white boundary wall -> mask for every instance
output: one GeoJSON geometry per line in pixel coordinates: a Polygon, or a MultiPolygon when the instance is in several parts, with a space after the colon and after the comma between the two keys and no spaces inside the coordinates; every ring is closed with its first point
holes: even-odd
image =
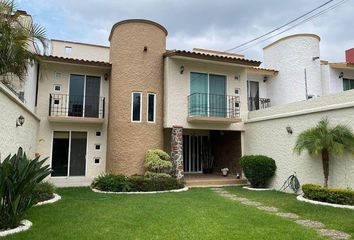
{"type": "Polygon", "coordinates": [[[0,82],[0,159],[1,161],[5,158],[10,154],[16,153],[18,148],[22,147],[29,157],[33,157],[36,150],[38,129],[39,125],[39,118],[30,110],[9,90],[0,82]],[[16,121],[21,114],[25,119],[24,125],[16,128],[16,121]]]}
{"type": "MultiPolygon", "coordinates": [[[[275,159],[277,166],[276,174],[271,183],[270,187],[279,189],[287,178],[292,174],[296,172],[301,184],[308,183],[323,184],[323,179],[322,162],[320,157],[310,157],[307,152],[303,152],[300,156],[292,152],[298,135],[303,131],[316,125],[322,118],[327,116],[332,125],[339,124],[346,124],[354,131],[354,90],[337,94],[325,96],[309,100],[274,107],[249,113],[249,118],[245,126],[244,141],[244,154],[261,154],[266,155],[275,159]],[[294,134],[288,134],[286,130],[287,125],[292,128],[294,134]]],[[[331,156],[330,163],[329,183],[330,187],[354,188],[354,155],[347,153],[341,157],[331,156]]]]}

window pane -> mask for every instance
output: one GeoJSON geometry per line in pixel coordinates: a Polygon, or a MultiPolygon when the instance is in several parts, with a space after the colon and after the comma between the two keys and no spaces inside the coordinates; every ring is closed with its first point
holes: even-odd
{"type": "Polygon", "coordinates": [[[75,116],[82,117],[83,115],[83,106],[84,88],[85,76],[81,75],[70,75],[70,79],[69,100],[69,116],[75,116]]]}
{"type": "Polygon", "coordinates": [[[189,114],[193,116],[206,116],[207,114],[208,100],[208,74],[192,72],[190,75],[190,89],[189,110],[189,114]]]}
{"type": "Polygon", "coordinates": [[[141,119],[140,113],[141,105],[141,93],[133,93],[133,104],[132,102],[133,106],[132,119],[134,121],[140,121],[141,119]]]}
{"type": "Polygon", "coordinates": [[[348,79],[343,79],[343,89],[344,91],[349,90],[350,90],[350,80],[348,79]]]}
{"type": "Polygon", "coordinates": [[[85,132],[72,132],[71,135],[71,140],[70,161],[70,171],[69,175],[72,176],[85,176],[86,156],[87,135],[87,133],[85,132]]]}
{"type": "Polygon", "coordinates": [[[69,139],[69,132],[54,132],[53,140],[52,159],[52,167],[53,173],[52,171],[51,176],[67,176],[68,164],[69,139]]]}
{"type": "Polygon", "coordinates": [[[155,120],[155,96],[157,95],[153,94],[149,94],[148,97],[148,121],[150,122],[154,122],[155,120]]]}
{"type": "Polygon", "coordinates": [[[86,76],[86,83],[85,104],[85,117],[99,117],[99,104],[100,84],[100,77],[90,76],[86,76]]]}

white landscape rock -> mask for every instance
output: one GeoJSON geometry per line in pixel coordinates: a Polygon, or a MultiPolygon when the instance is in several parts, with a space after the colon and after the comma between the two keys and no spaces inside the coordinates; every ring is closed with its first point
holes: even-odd
{"type": "Polygon", "coordinates": [[[183,187],[185,188],[170,190],[162,191],[158,191],[140,192],[113,192],[103,191],[93,188],[92,187],[92,191],[97,193],[114,194],[130,195],[139,194],[150,194],[167,193],[175,193],[187,191],[189,188],[187,187],[183,187]]]}
{"type": "Polygon", "coordinates": [[[312,200],[306,198],[302,195],[298,195],[300,196],[297,196],[297,200],[313,204],[317,205],[321,205],[333,207],[338,208],[342,208],[354,210],[354,206],[348,205],[335,204],[331,203],[323,202],[312,200]]]}
{"type": "Polygon", "coordinates": [[[4,231],[0,231],[0,237],[3,237],[13,234],[28,230],[32,225],[32,221],[31,223],[29,220],[22,220],[20,223],[21,225],[13,229],[9,229],[4,231]]]}
{"type": "Polygon", "coordinates": [[[274,189],[269,188],[255,188],[244,186],[243,188],[248,190],[257,191],[270,191],[274,189]]]}
{"type": "Polygon", "coordinates": [[[51,199],[45,201],[39,202],[33,206],[40,206],[42,205],[54,203],[60,200],[61,198],[61,196],[55,193],[53,195],[55,196],[51,199]]]}

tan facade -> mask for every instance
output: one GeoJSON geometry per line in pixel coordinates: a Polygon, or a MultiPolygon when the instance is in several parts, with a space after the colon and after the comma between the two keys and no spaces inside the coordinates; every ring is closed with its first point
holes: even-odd
{"type": "Polygon", "coordinates": [[[145,154],[148,149],[163,148],[163,55],[165,51],[166,37],[167,33],[162,26],[152,22],[143,20],[129,20],[116,24],[112,29],[110,40],[111,44],[110,51],[110,60],[112,67],[110,86],[109,120],[108,133],[107,170],[109,172],[131,175],[144,173],[143,163],[145,154]],[[132,122],[131,116],[132,102],[132,92],[142,92],[141,122],[132,122]],[[147,93],[156,93],[156,119],[154,123],[147,123],[147,93]]]}

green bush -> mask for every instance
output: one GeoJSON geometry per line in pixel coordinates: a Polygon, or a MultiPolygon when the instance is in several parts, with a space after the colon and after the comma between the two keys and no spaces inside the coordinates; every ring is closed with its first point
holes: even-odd
{"type": "Polygon", "coordinates": [[[339,204],[348,205],[354,205],[354,191],[352,190],[343,189],[327,188],[323,188],[319,185],[309,184],[305,184],[302,186],[303,194],[304,192],[304,197],[309,199],[323,202],[339,204]]]}
{"type": "Polygon", "coordinates": [[[146,170],[145,176],[148,177],[166,177],[166,175],[170,175],[171,173],[172,167],[172,163],[170,157],[167,153],[163,151],[158,149],[153,149],[155,150],[148,150],[146,154],[144,163],[146,170]]]}
{"type": "Polygon", "coordinates": [[[184,187],[184,183],[172,177],[168,177],[148,178],[144,176],[135,176],[127,177],[120,175],[106,174],[108,175],[103,175],[96,178],[93,182],[91,186],[96,189],[104,191],[119,192],[135,192],[158,191],[162,191],[166,190],[179,189],[184,187]]]}
{"type": "Polygon", "coordinates": [[[94,188],[104,191],[121,192],[125,192],[129,191],[130,187],[126,176],[122,175],[107,174],[103,174],[94,179],[91,185],[94,188]]]}
{"type": "Polygon", "coordinates": [[[31,196],[34,203],[36,203],[52,199],[54,196],[54,194],[55,188],[53,184],[48,182],[42,182],[37,185],[32,192],[31,196]]]}
{"type": "Polygon", "coordinates": [[[48,165],[43,166],[46,160],[46,159],[40,161],[38,157],[32,160],[28,159],[25,153],[24,154],[21,147],[14,156],[9,155],[3,162],[0,162],[0,230],[5,229],[14,228],[18,226],[23,217],[29,209],[33,206],[34,202],[31,195],[36,186],[46,177],[51,173],[51,171],[48,165]]]}
{"type": "Polygon", "coordinates": [[[274,160],[273,159],[266,156],[260,155],[247,155],[240,158],[240,164],[246,177],[251,184],[252,187],[259,188],[266,187],[267,181],[273,176],[274,176],[276,169],[276,165],[274,160]]]}

